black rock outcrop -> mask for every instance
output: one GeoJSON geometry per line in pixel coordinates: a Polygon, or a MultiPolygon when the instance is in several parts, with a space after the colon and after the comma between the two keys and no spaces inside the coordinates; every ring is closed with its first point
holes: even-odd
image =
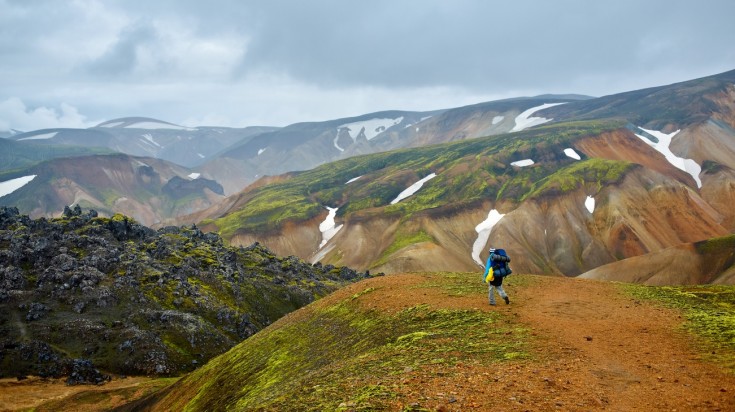
{"type": "Polygon", "coordinates": [[[101,383],[107,378],[97,368],[110,373],[171,375],[189,371],[228,349],[284,315],[346,284],[370,276],[347,268],[308,264],[295,257],[279,258],[259,244],[239,248],[226,246],[217,234],[203,232],[196,227],[167,227],[155,231],[119,214],[109,218],[98,217],[96,213],[75,207],[66,209],[59,219],[31,219],[14,208],[0,208],[0,375],[7,377],[31,375],[68,376],[70,383],[101,383]]]}

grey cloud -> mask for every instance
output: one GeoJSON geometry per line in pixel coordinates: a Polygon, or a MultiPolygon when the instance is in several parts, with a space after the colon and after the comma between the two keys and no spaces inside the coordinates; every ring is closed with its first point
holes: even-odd
{"type": "Polygon", "coordinates": [[[148,22],[138,22],[122,31],[118,39],[103,55],[86,65],[85,69],[92,74],[104,77],[114,77],[127,75],[132,73],[138,64],[138,54],[142,46],[153,43],[157,40],[157,33],[154,27],[148,22]]]}

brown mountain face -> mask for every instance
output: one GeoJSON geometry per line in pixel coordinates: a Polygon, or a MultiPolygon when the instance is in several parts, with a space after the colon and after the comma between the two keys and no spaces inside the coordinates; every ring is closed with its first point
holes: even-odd
{"type": "Polygon", "coordinates": [[[685,243],[641,256],[633,257],[598,267],[581,275],[582,278],[604,280],[611,280],[652,285],[691,285],[712,283],[717,284],[735,284],[735,236],[730,235],[725,237],[716,238],[694,243],[685,243]]]}
{"type": "Polygon", "coordinates": [[[26,173],[38,175],[30,183],[18,190],[0,199],[1,205],[14,205],[33,218],[59,216],[66,205],[78,205],[96,210],[103,214],[123,213],[146,225],[151,225],[176,215],[192,213],[210,206],[224,198],[222,188],[216,182],[205,179],[193,179],[188,176],[188,169],[159,159],[136,157],[120,154],[57,159],[40,164],[29,169],[26,173]]]}
{"type": "MultiPolygon", "coordinates": [[[[661,251],[679,244],[723,236],[731,233],[735,212],[728,207],[734,196],[731,161],[720,152],[720,161],[700,173],[703,185],[699,190],[691,175],[673,166],[665,157],[625,127],[581,138],[572,143],[574,149],[586,157],[630,162],[634,164],[616,184],[604,185],[585,183],[573,190],[558,188],[520,202],[509,200],[484,201],[458,207],[449,205],[425,210],[408,216],[387,212],[381,207],[343,215],[335,222],[343,228],[319,251],[321,238],[318,226],[326,218],[327,210],[311,220],[288,224],[277,230],[266,233],[239,233],[230,240],[237,244],[249,244],[256,239],[281,254],[294,254],[312,260],[390,273],[427,270],[481,270],[472,257],[473,245],[477,238],[476,227],[492,208],[505,215],[494,227],[487,244],[482,247],[481,259],[485,259],[488,246],[504,247],[513,257],[512,266],[516,272],[575,276],[611,262],[661,251]],[[596,205],[592,213],[584,206],[587,196],[594,197],[596,205]]],[[[442,172],[458,176],[481,165],[493,164],[492,159],[481,158],[468,160],[442,172]]],[[[678,134],[689,140],[688,147],[707,154],[714,149],[702,149],[699,125],[678,134]]],[[[237,208],[246,207],[250,190],[240,195],[237,208]]]]}

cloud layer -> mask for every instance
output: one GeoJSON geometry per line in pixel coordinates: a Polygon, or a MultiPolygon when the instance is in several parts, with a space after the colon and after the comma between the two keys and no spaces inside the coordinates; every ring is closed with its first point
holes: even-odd
{"type": "Polygon", "coordinates": [[[230,126],[283,125],[299,121],[323,120],[388,109],[425,110],[450,107],[498,98],[547,93],[608,94],[695,78],[735,68],[735,30],[730,17],[735,15],[735,2],[712,0],[705,5],[686,1],[588,1],[580,0],[499,2],[476,0],[401,2],[382,0],[363,2],[338,0],[246,2],[231,0],[197,1],[193,0],[117,1],[75,0],[69,2],[0,0],[0,128],[32,129],[66,125],[89,125],[89,119],[105,120],[125,116],[147,116],[194,126],[203,122],[230,126]]]}

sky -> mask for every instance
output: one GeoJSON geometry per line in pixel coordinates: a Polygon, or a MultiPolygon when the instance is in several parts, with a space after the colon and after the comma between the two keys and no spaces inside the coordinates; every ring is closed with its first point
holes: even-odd
{"type": "Polygon", "coordinates": [[[735,69],[735,0],[557,0],[553,1],[435,0],[271,0],[267,1],[233,0],[0,0],[0,131],[14,129],[25,131],[58,127],[89,127],[119,117],[145,116],[187,126],[283,126],[297,122],[331,120],[385,110],[421,111],[448,108],[505,98],[553,93],[572,93],[599,96],[693,79],[735,69]]]}

